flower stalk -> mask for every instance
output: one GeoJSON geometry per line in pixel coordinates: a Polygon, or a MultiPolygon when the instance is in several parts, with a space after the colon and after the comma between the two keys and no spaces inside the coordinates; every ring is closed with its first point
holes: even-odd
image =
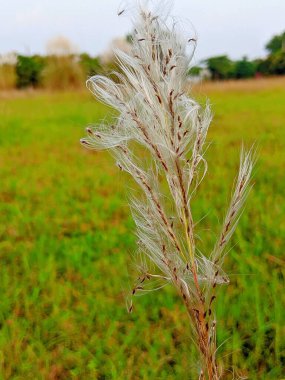
{"type": "MultiPolygon", "coordinates": [[[[185,86],[189,66],[196,44],[196,39],[184,36],[178,31],[175,23],[169,26],[168,19],[158,12],[138,7],[134,23],[131,53],[127,54],[119,50],[115,51],[120,69],[116,82],[102,76],[95,76],[87,80],[87,85],[97,98],[117,111],[117,115],[112,125],[100,125],[87,128],[87,137],[81,140],[82,144],[91,149],[109,149],[117,160],[118,167],[131,175],[141,190],[141,196],[131,198],[131,208],[137,229],[139,266],[141,272],[132,291],[132,295],[148,291],[151,281],[159,281],[163,285],[169,283],[174,285],[185,306],[190,319],[190,325],[201,360],[201,370],[197,378],[204,380],[222,380],[223,372],[216,359],[216,322],[214,308],[217,285],[228,284],[229,280],[222,270],[226,247],[239,220],[240,212],[248,191],[252,168],[251,152],[242,152],[239,172],[235,185],[235,189],[219,236],[211,254],[205,255],[196,250],[195,226],[192,215],[191,202],[207,171],[207,163],[204,156],[206,136],[212,118],[209,104],[204,109],[193,99],[188,96],[185,86]],[[193,47],[191,55],[186,54],[189,44],[193,47]]],[[[133,309],[132,302],[129,311],[133,309]]]]}

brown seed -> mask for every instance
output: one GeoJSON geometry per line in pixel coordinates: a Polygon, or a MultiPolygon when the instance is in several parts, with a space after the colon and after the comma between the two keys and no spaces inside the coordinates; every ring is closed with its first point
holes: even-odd
{"type": "Polygon", "coordinates": [[[160,104],[162,104],[162,101],[159,95],[156,95],[156,97],[157,97],[160,104]]]}
{"type": "Polygon", "coordinates": [[[91,128],[89,127],[87,128],[86,129],[87,133],[92,136],[93,134],[93,132],[91,128]]]}

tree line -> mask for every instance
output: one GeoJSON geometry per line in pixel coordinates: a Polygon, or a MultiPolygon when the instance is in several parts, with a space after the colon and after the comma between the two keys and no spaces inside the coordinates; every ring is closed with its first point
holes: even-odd
{"type": "MultiPolygon", "coordinates": [[[[73,52],[67,40],[62,39],[54,42],[54,49],[44,56],[38,55],[17,55],[15,63],[0,63],[0,88],[22,88],[31,87],[36,88],[40,87],[54,89],[75,88],[79,88],[83,86],[86,78],[96,74],[104,74],[116,69],[116,62],[114,56],[110,55],[107,61],[99,57],[93,57],[86,53],[80,54],[73,52]]],[[[246,57],[236,61],[231,60],[227,55],[223,55],[209,58],[202,61],[200,65],[192,67],[189,71],[189,77],[202,77],[206,69],[209,79],[217,80],[251,78],[253,77],[285,74],[285,32],[275,36],[266,44],[267,56],[264,58],[250,60],[246,57]]],[[[129,35],[124,42],[130,44],[129,35]]]]}
{"type": "Polygon", "coordinates": [[[271,39],[266,45],[267,55],[266,57],[253,60],[249,60],[247,57],[243,57],[241,60],[233,61],[226,55],[211,57],[201,62],[202,66],[196,66],[190,69],[190,75],[200,75],[205,68],[209,71],[211,79],[216,80],[233,79],[250,78],[258,76],[281,75],[285,75],[285,32],[282,33],[271,38],[271,39]]]}

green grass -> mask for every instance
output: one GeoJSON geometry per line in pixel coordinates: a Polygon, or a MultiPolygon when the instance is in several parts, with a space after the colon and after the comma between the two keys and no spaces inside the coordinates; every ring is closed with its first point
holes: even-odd
{"type": "MultiPolygon", "coordinates": [[[[136,298],[134,313],[127,314],[125,304],[125,293],[131,285],[128,273],[135,242],[133,223],[129,214],[125,185],[133,186],[124,173],[119,171],[107,153],[94,153],[84,150],[77,141],[85,134],[84,127],[105,117],[109,110],[84,93],[33,93],[0,98],[0,252],[1,264],[0,287],[1,296],[0,317],[0,379],[96,379],[100,380],[151,379],[196,379],[197,363],[189,332],[188,321],[180,301],[170,287],[143,297],[136,298]]],[[[278,380],[285,377],[285,294],[284,289],[285,263],[283,247],[285,234],[284,170],[285,162],[284,146],[285,142],[285,87],[278,85],[278,81],[269,81],[261,87],[249,83],[242,86],[213,86],[202,88],[198,94],[203,100],[205,92],[210,97],[215,115],[209,138],[212,143],[208,151],[209,173],[193,204],[196,220],[207,214],[197,231],[202,239],[200,246],[206,253],[212,246],[229,199],[232,184],[238,165],[241,141],[248,145],[256,141],[259,153],[254,178],[255,185],[232,243],[233,247],[226,262],[226,267],[231,279],[231,284],[221,289],[217,302],[219,357],[223,359],[226,366],[236,368],[250,379],[278,380]]]]}

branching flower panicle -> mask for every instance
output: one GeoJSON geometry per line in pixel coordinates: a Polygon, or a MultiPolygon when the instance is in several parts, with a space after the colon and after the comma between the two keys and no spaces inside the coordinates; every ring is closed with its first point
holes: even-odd
{"type": "Polygon", "coordinates": [[[220,234],[211,254],[205,256],[196,250],[195,228],[191,208],[192,199],[207,170],[207,163],[204,156],[207,133],[212,117],[209,104],[204,109],[194,100],[188,96],[185,87],[189,65],[192,55],[186,53],[190,43],[195,50],[196,39],[183,36],[177,32],[175,23],[171,26],[158,14],[139,6],[135,20],[131,52],[127,54],[119,50],[115,52],[121,72],[115,73],[117,81],[101,76],[94,76],[87,81],[87,85],[97,98],[117,111],[117,115],[112,125],[101,125],[87,128],[87,137],[81,140],[82,144],[91,149],[109,149],[115,157],[119,168],[130,174],[142,191],[141,197],[134,197],[130,204],[137,229],[139,257],[144,257],[141,267],[142,271],[137,280],[132,291],[133,296],[150,288],[145,285],[152,280],[173,284],[184,303],[190,318],[192,331],[200,353],[202,369],[199,375],[200,379],[220,379],[223,374],[216,361],[216,323],[214,309],[216,286],[230,282],[222,269],[226,246],[237,225],[242,207],[247,194],[252,168],[251,152],[242,152],[239,172],[230,204],[220,234]],[[154,269],[147,268],[146,262],[151,262],[154,269]]]}

